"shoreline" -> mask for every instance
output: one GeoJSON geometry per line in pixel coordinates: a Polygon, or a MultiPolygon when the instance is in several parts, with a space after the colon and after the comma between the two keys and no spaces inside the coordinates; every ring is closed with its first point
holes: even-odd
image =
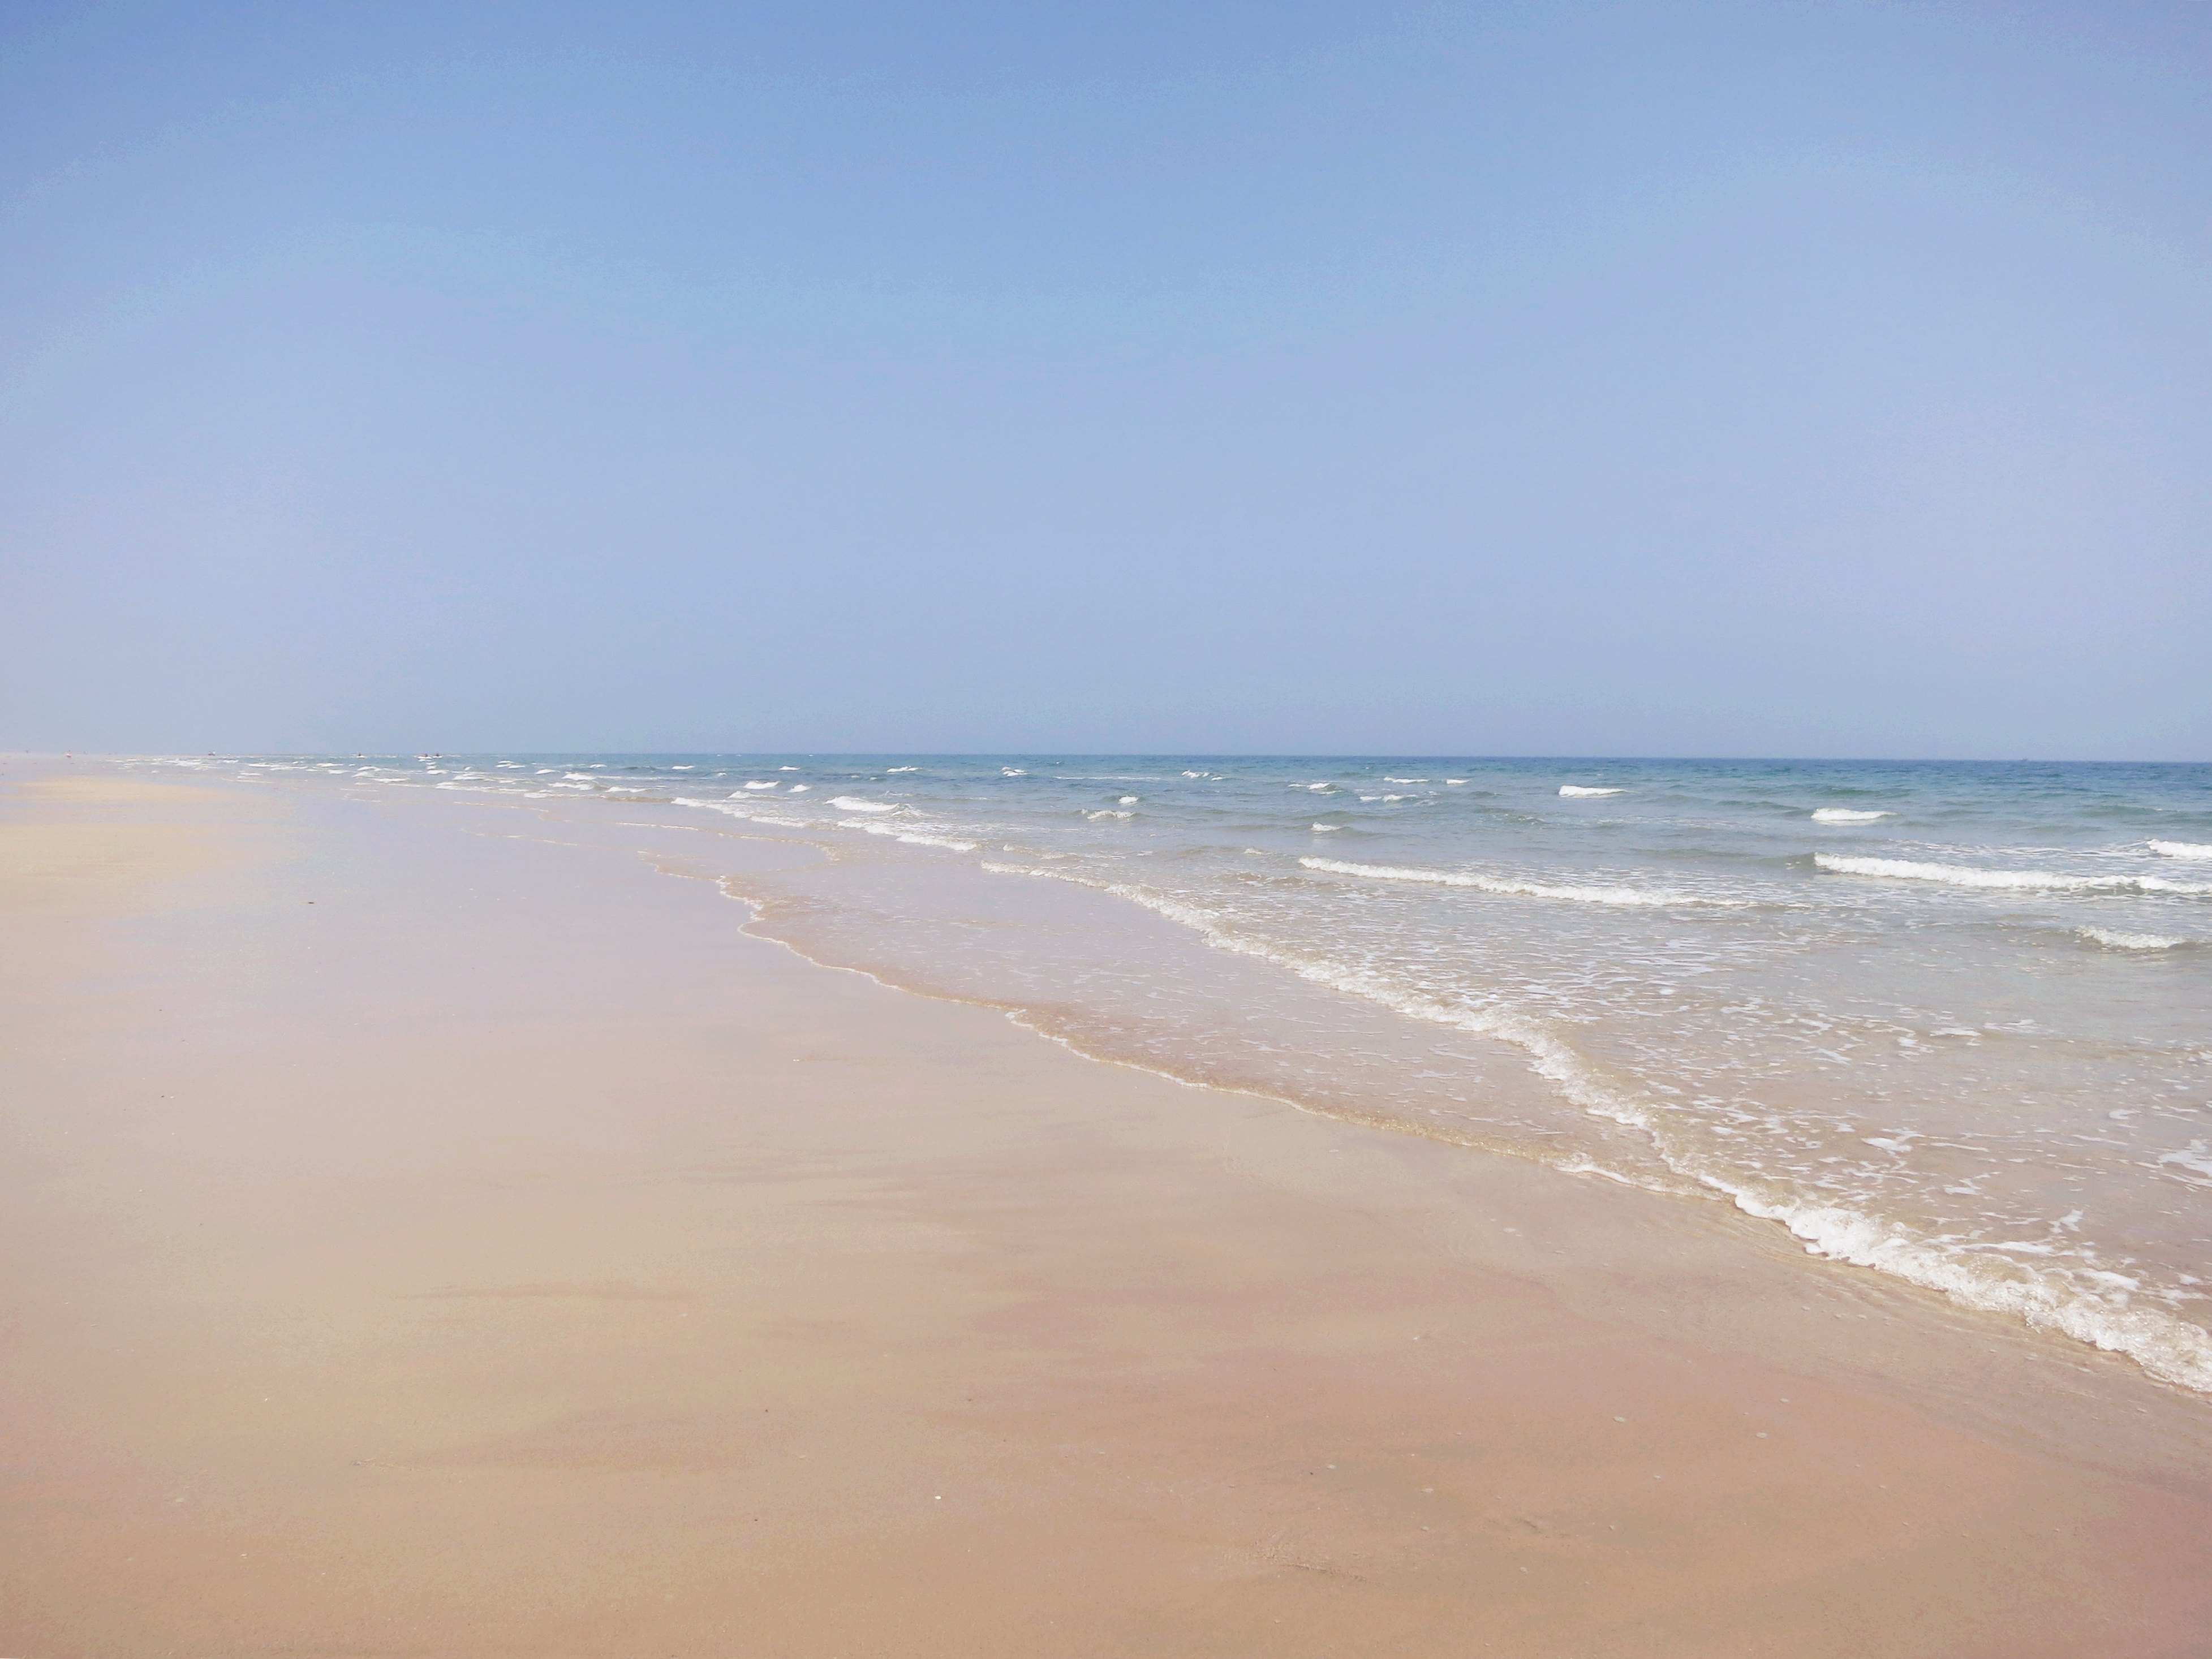
{"type": "MultiPolygon", "coordinates": [[[[1401,1653],[2183,1654],[2212,1632],[2212,1413],[2116,1359],[1941,1304],[1923,1291],[1746,1243],[1758,1223],[1096,1061],[1002,1018],[826,969],[738,925],[715,884],[671,879],[566,826],[514,836],[511,807],[318,800],[6,764],[9,925],[32,945],[10,972],[8,1239],[15,1327],[2,1643],[24,1654],[282,1651],[320,1643],[414,1652],[1401,1653]]],[[[729,836],[731,855],[771,862],[791,851],[729,836]]]]}

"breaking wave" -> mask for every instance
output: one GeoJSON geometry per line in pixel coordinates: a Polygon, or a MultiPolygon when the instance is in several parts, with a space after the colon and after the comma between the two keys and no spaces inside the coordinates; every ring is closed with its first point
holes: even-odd
{"type": "Polygon", "coordinates": [[[1815,867],[1828,873],[1918,881],[1978,889],[2057,892],[2133,892],[2212,896],[2212,885],[2174,882],[2152,876],[2087,876],[2050,872],[1991,870],[1881,858],[1842,856],[1822,853],[1814,854],[1815,867]]]}
{"type": "Polygon", "coordinates": [[[2184,945],[2191,942],[2181,938],[2152,934],[2114,931],[2092,927],[2085,927],[2075,931],[2079,937],[2109,948],[2130,951],[2166,951],[2184,945]]]}
{"type": "Polygon", "coordinates": [[[1627,907],[1670,907],[1694,904],[1737,906],[1747,901],[1710,898],[1672,890],[1607,886],[1554,885],[1467,872],[1361,864],[1309,856],[1299,859],[1302,866],[1325,872],[1367,878],[1468,888],[1503,896],[1524,896],[1627,907]]]}

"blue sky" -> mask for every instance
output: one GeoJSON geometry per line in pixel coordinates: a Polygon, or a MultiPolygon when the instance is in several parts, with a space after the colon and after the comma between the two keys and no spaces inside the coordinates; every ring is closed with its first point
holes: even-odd
{"type": "Polygon", "coordinates": [[[0,27],[0,745],[101,750],[852,750],[1844,755],[2212,758],[2212,33],[2194,6],[1901,5],[45,5],[16,3],[0,27]]]}

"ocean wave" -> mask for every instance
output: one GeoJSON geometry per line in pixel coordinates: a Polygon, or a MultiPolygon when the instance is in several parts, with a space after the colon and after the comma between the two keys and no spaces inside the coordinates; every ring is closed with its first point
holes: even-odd
{"type": "Polygon", "coordinates": [[[729,800],[711,800],[695,798],[674,797],[672,804],[682,806],[707,810],[746,821],[787,828],[803,829],[816,828],[815,821],[775,813],[765,812],[733,804],[741,798],[733,797],[729,800]]]}
{"type": "Polygon", "coordinates": [[[1814,854],[1815,866],[1824,872],[1925,882],[1986,890],[2058,892],[2136,892],[2199,896],[2212,896],[2212,885],[2174,882],[2152,876],[2085,876],[2050,872],[1990,870],[1881,858],[1850,857],[1823,854],[1814,854]]]}
{"type": "Polygon", "coordinates": [[[2197,843],[2153,839],[2147,843],[2153,852],[2165,857],[2188,860],[2212,860],[2212,844],[2197,843]]]}
{"type": "Polygon", "coordinates": [[[842,811],[870,813],[888,813],[901,811],[900,806],[895,804],[881,803],[854,796],[833,797],[829,805],[842,811]]]}
{"type": "MultiPolygon", "coordinates": [[[[1778,1195],[1674,1143],[1666,1123],[1640,1104],[1547,1024],[1516,1011],[1477,1007],[1392,983],[1382,975],[1239,936],[1207,909],[1145,890],[1034,867],[987,865],[986,869],[1078,882],[1131,900],[1192,928],[1214,947],[1275,963],[1305,979],[1419,1018],[1502,1041],[1522,1051],[1533,1070],[1583,1111],[1644,1132],[1663,1164],[1677,1176],[1723,1196],[1748,1215],[1781,1224],[1816,1255],[1891,1274],[1979,1310],[2010,1314],[2027,1322],[2128,1357],[2157,1378],[2212,1395],[2212,1332],[2171,1314],[2135,1304],[2097,1288],[2112,1279],[2088,1261],[2034,1267],[2007,1256],[2001,1247],[1917,1237],[1909,1229],[1842,1206],[1812,1204],[1778,1195]]],[[[2203,1149],[2163,1161],[2196,1170],[2203,1149]]],[[[1554,1167],[1573,1167],[1580,1154],[1554,1167]]]]}
{"type": "Polygon", "coordinates": [[[1561,785],[1557,792],[1561,797],[1572,798],[1595,798],[1616,795],[1625,792],[1620,787],[1601,787],[1561,785]]]}
{"type": "Polygon", "coordinates": [[[2165,951],[2185,945],[2191,941],[2181,938],[2142,933],[2113,931],[2093,927],[2086,927],[2076,930],[2077,935],[2094,943],[2111,948],[2131,951],[2165,951]]]}
{"type": "Polygon", "coordinates": [[[1863,811],[1833,807],[1816,809],[1809,815],[1813,821],[1823,823],[1867,823],[1893,816],[1893,812],[1883,811],[1863,811]]]}
{"type": "Polygon", "coordinates": [[[1474,873],[1354,863],[1305,856],[1298,861],[1304,867],[1331,873],[1376,879],[1470,888],[1503,896],[1538,897],[1623,907],[1670,907],[1692,904],[1738,906],[1747,902],[1707,898],[1674,891],[1609,886],[1563,886],[1509,879],[1474,873]]]}
{"type": "Polygon", "coordinates": [[[2070,1282],[2078,1272],[2094,1281],[2112,1278],[2087,1263],[2077,1270],[2061,1264],[2039,1269],[2004,1254],[2056,1255],[2039,1247],[1966,1243],[1916,1237],[1910,1230],[1844,1206],[1772,1200],[1740,1182],[1709,1179],[1748,1214],[1782,1224],[1814,1255],[1889,1273],[1979,1310],[2013,1315],[2035,1328],[2057,1332],[2108,1352],[2124,1353],[2156,1377],[2203,1393],[2212,1393],[2212,1333],[2179,1316],[2128,1303],[2124,1292],[2114,1298],[2070,1282]]]}
{"type": "Polygon", "coordinates": [[[883,823],[854,820],[841,823],[837,827],[860,830],[873,835],[890,836],[902,843],[928,846],[963,852],[977,851],[978,843],[952,837],[934,835],[883,823]]]}

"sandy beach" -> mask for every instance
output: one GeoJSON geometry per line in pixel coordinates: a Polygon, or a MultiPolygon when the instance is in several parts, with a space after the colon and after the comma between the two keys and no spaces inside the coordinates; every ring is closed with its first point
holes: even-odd
{"type": "Polygon", "coordinates": [[[94,763],[0,764],[0,1240],[6,1357],[0,1367],[0,1651],[18,1659],[172,1655],[894,1656],[1318,1655],[2180,1659],[2212,1651],[2212,1407],[2112,1358],[1858,1270],[1812,1261],[1744,1217],[1092,1062],[981,1007],[921,999],[748,935],[715,871],[817,854],[735,833],[646,859],[522,807],[336,799],[143,781],[94,763]]]}

